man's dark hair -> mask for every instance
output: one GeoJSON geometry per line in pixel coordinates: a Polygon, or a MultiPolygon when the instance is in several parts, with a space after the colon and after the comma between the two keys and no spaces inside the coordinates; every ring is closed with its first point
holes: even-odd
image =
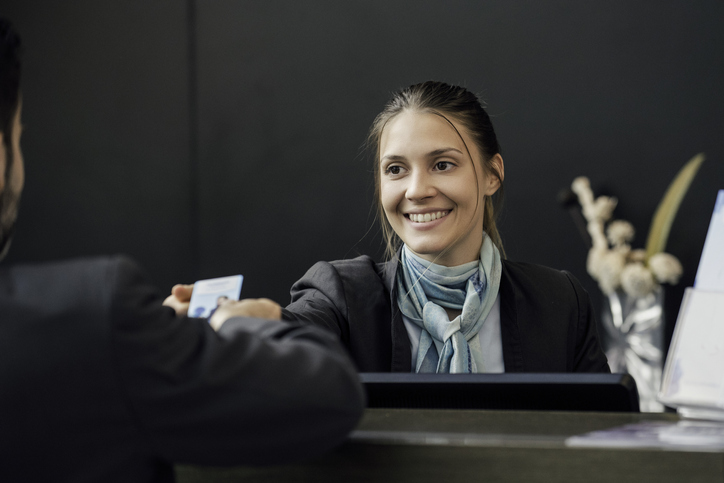
{"type": "Polygon", "coordinates": [[[20,56],[21,42],[19,37],[8,20],[0,17],[0,130],[3,134],[3,143],[5,147],[7,163],[4,175],[7,184],[13,160],[12,139],[13,119],[18,107],[20,92],[20,85],[21,63],[20,56]]]}

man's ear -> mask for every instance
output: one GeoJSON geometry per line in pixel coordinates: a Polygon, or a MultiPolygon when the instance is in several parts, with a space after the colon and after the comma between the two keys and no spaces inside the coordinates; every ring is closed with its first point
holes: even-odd
{"type": "Polygon", "coordinates": [[[488,176],[487,183],[486,195],[489,196],[493,195],[500,187],[504,179],[504,164],[502,156],[497,152],[490,161],[492,168],[488,176]]]}

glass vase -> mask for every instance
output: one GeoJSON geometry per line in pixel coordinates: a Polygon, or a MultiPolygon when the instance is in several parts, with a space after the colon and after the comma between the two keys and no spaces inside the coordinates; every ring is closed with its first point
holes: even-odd
{"type": "Polygon", "coordinates": [[[604,308],[602,322],[604,329],[604,347],[612,372],[628,372],[636,381],[640,399],[641,412],[663,412],[663,405],[657,401],[656,396],[660,387],[663,362],[663,289],[659,286],[654,292],[642,297],[633,297],[620,290],[613,293],[603,299],[607,302],[604,308]]]}

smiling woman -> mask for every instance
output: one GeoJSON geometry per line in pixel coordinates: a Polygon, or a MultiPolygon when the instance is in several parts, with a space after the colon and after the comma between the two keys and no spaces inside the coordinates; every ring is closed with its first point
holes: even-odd
{"type": "Polygon", "coordinates": [[[495,222],[504,176],[504,163],[490,118],[475,95],[463,88],[437,82],[424,82],[397,92],[374,121],[368,139],[374,155],[375,182],[379,208],[378,215],[387,243],[388,262],[375,263],[368,255],[349,260],[316,263],[292,288],[292,303],[282,311],[284,319],[295,319],[326,328],[339,336],[362,372],[609,372],[608,364],[599,343],[589,297],[571,274],[535,265],[504,260],[504,250],[495,222]]]}
{"type": "MultiPolygon", "coordinates": [[[[369,257],[317,263],[291,288],[292,303],[281,311],[283,319],[296,320],[331,330],[342,340],[361,372],[610,372],[601,348],[588,295],[571,274],[536,265],[507,261],[495,221],[504,180],[504,163],[490,118],[475,95],[463,88],[438,82],[426,82],[398,91],[375,119],[368,138],[373,152],[378,215],[386,240],[388,261],[378,264],[369,257]]],[[[190,296],[190,286],[176,286],[167,303],[183,311],[190,296]]]]}

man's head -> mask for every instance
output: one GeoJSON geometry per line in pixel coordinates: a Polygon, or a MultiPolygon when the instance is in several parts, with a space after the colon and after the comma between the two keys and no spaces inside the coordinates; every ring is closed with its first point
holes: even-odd
{"type": "Polygon", "coordinates": [[[2,259],[8,250],[15,224],[20,196],[24,181],[24,170],[22,154],[20,148],[21,122],[20,74],[21,70],[20,51],[20,40],[9,21],[0,17],[0,259],[2,259]]]}

